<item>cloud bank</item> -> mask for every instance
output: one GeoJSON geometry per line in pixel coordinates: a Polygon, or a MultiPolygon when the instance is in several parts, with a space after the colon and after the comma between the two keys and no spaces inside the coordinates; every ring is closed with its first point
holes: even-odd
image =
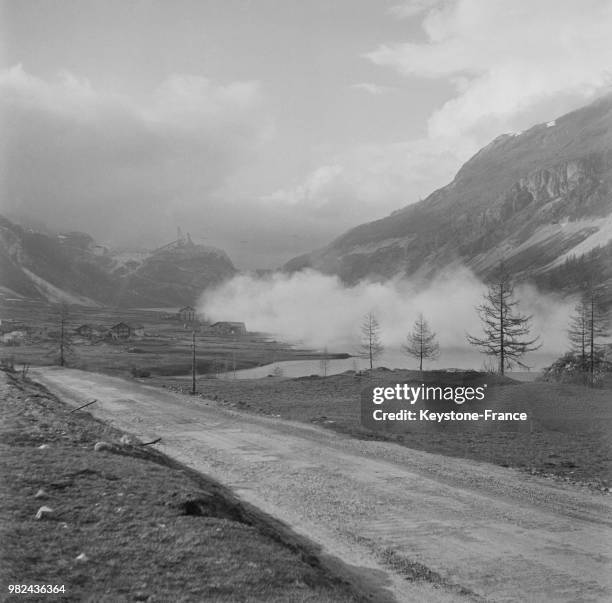
{"type": "Polygon", "coordinates": [[[416,201],[430,193],[439,181],[445,182],[453,178],[458,158],[451,152],[445,152],[427,141],[361,145],[337,155],[333,162],[316,168],[302,182],[292,187],[277,190],[262,200],[280,206],[288,206],[299,212],[309,213],[340,222],[349,220],[353,223],[382,216],[411,202],[416,201]]]}
{"type": "Polygon", "coordinates": [[[392,68],[406,76],[450,80],[455,86],[455,96],[434,112],[428,121],[430,137],[493,136],[501,132],[552,117],[592,98],[612,84],[612,46],[608,40],[612,25],[612,4],[607,0],[539,0],[535,2],[511,0],[459,0],[440,2],[417,0],[395,7],[394,14],[404,18],[428,11],[421,24],[427,41],[383,44],[366,55],[373,63],[392,68]]]}
{"type": "MultiPolygon", "coordinates": [[[[238,276],[214,290],[205,292],[199,303],[199,310],[212,320],[237,320],[246,322],[248,330],[266,332],[282,340],[322,349],[327,346],[330,350],[354,352],[358,343],[363,316],[370,311],[376,315],[381,327],[381,340],[390,349],[399,349],[421,311],[437,335],[442,349],[459,348],[472,352],[466,341],[465,333],[480,334],[481,325],[474,308],[481,303],[486,288],[467,268],[442,275],[424,287],[408,280],[397,280],[381,283],[363,281],[352,287],[344,286],[338,278],[309,270],[291,274],[275,273],[264,279],[249,275],[238,276]]],[[[541,353],[559,355],[567,346],[566,327],[573,306],[552,296],[543,295],[530,287],[517,287],[516,296],[521,302],[520,311],[533,315],[533,333],[541,333],[543,344],[541,353]]]]}
{"type": "Polygon", "coordinates": [[[40,221],[57,228],[87,230],[99,238],[145,243],[150,233],[171,235],[178,224],[192,224],[193,218],[221,212],[213,195],[239,167],[249,159],[269,134],[270,124],[262,109],[262,94],[259,82],[247,81],[222,84],[191,75],[173,75],[160,84],[146,99],[138,99],[110,91],[97,89],[87,80],[64,71],[52,82],[30,75],[20,64],[0,73],[0,107],[4,134],[2,143],[2,207],[4,211],[40,221]]]}

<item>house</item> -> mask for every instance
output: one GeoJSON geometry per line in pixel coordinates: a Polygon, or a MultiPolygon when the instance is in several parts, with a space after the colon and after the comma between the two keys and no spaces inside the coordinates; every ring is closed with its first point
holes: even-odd
{"type": "Polygon", "coordinates": [[[75,333],[81,336],[86,337],[90,337],[92,333],[92,326],[88,324],[85,324],[81,325],[75,329],[75,333]]]}
{"type": "Polygon", "coordinates": [[[26,335],[25,331],[16,330],[7,333],[3,333],[0,337],[0,341],[5,345],[19,345],[23,342],[26,335]]]}
{"type": "Polygon", "coordinates": [[[241,322],[236,322],[223,321],[212,324],[209,328],[209,330],[215,333],[226,335],[243,335],[247,333],[245,323],[241,322]]]}
{"type": "Polygon", "coordinates": [[[131,335],[137,337],[143,337],[145,334],[145,330],[143,325],[141,324],[133,324],[129,327],[131,328],[131,335]]]}
{"type": "Polygon", "coordinates": [[[196,318],[196,310],[191,306],[186,306],[182,308],[177,312],[178,319],[184,323],[195,322],[196,318]]]}
{"type": "Polygon", "coordinates": [[[83,324],[75,329],[75,333],[80,336],[86,338],[91,338],[100,334],[99,329],[89,324],[83,324]]]}
{"type": "Polygon", "coordinates": [[[0,334],[5,334],[19,329],[23,327],[23,325],[12,319],[0,319],[0,334]]]}
{"type": "Polygon", "coordinates": [[[113,326],[109,329],[107,334],[111,339],[116,340],[124,340],[129,339],[131,333],[131,329],[129,325],[124,322],[120,322],[113,326]]]}

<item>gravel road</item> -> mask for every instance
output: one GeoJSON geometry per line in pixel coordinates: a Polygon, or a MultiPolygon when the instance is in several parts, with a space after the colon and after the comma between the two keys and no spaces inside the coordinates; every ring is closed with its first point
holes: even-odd
{"type": "Polygon", "coordinates": [[[611,601],[612,597],[612,498],[571,484],[556,482],[489,464],[431,454],[383,442],[360,441],[316,427],[220,409],[214,402],[175,394],[134,382],[76,370],[48,368],[31,370],[33,377],[74,407],[94,398],[99,400],[86,411],[144,439],[164,438],[157,447],[172,457],[231,486],[240,497],[290,525],[296,531],[319,543],[326,554],[340,559],[361,576],[384,587],[397,601],[611,601]],[[409,578],[416,575],[427,579],[414,581],[409,578]]]}

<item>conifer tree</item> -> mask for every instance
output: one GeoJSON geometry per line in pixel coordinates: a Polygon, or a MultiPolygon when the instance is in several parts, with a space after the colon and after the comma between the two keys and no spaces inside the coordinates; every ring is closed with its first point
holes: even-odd
{"type": "Polygon", "coordinates": [[[369,360],[370,369],[373,369],[374,361],[382,355],[384,348],[380,339],[380,326],[374,314],[370,312],[364,316],[361,328],[361,339],[358,356],[369,360]]]}
{"type": "Polygon", "coordinates": [[[440,350],[439,345],[436,340],[436,334],[430,330],[428,323],[420,313],[418,318],[414,324],[413,330],[406,338],[406,343],[402,346],[402,350],[408,355],[418,359],[419,363],[419,370],[423,371],[423,360],[433,360],[439,357],[440,350]]]}
{"type": "Polygon", "coordinates": [[[477,337],[467,334],[468,342],[478,348],[483,353],[497,358],[499,373],[503,375],[506,368],[510,368],[515,365],[528,368],[520,359],[527,353],[541,348],[538,336],[534,338],[529,338],[531,317],[519,313],[517,309],[518,302],[514,297],[514,288],[508,276],[502,271],[496,282],[492,283],[484,295],[484,302],[476,308],[483,325],[484,337],[477,337]]]}
{"type": "Polygon", "coordinates": [[[585,291],[575,308],[574,313],[570,319],[568,334],[571,345],[571,351],[579,358],[581,370],[589,374],[591,383],[594,383],[595,373],[598,366],[603,360],[604,345],[599,341],[608,335],[608,317],[603,307],[601,289],[585,284],[585,291]]]}

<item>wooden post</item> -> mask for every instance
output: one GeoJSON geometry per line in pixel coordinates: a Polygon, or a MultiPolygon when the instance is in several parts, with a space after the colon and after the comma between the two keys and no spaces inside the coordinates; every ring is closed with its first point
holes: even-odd
{"type": "Polygon", "coordinates": [[[195,327],[192,332],[192,387],[191,394],[194,395],[196,394],[196,348],[195,331],[195,327]]]}
{"type": "Polygon", "coordinates": [[[64,320],[63,310],[59,310],[63,313],[61,314],[60,331],[60,365],[62,368],[65,364],[64,353],[64,326],[65,318],[64,320]]]}

